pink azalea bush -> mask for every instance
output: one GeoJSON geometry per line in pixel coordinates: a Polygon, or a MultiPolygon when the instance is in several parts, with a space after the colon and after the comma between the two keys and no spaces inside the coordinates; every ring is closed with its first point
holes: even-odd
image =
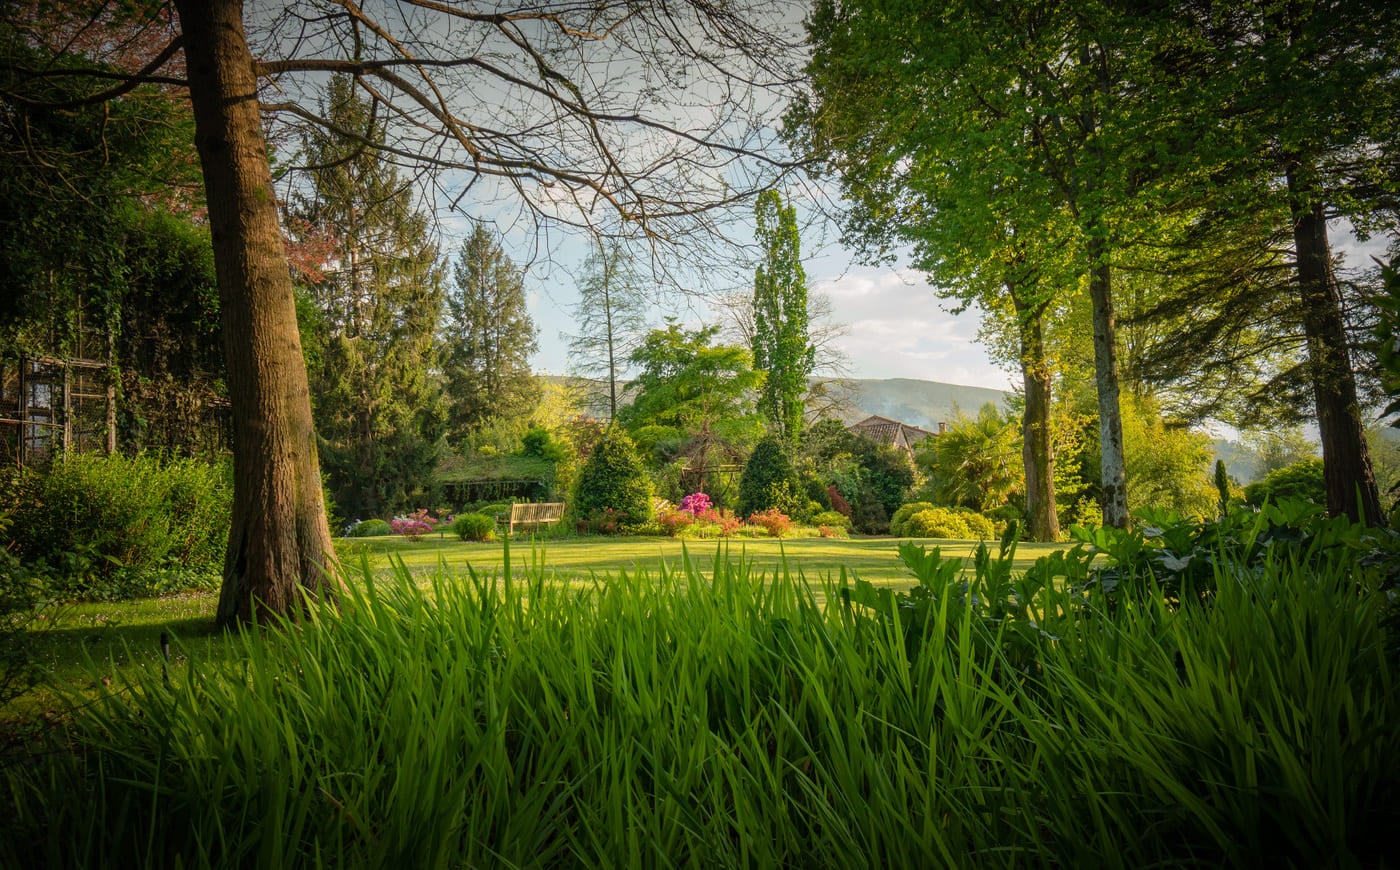
{"type": "Polygon", "coordinates": [[[425,535],[433,531],[438,524],[438,520],[429,513],[427,509],[420,509],[407,516],[395,517],[390,524],[393,531],[403,536],[410,541],[419,541],[425,535]]]}
{"type": "Polygon", "coordinates": [[[713,503],[709,496],[702,492],[696,492],[684,497],[680,502],[679,510],[695,517],[712,508],[713,503]]]}

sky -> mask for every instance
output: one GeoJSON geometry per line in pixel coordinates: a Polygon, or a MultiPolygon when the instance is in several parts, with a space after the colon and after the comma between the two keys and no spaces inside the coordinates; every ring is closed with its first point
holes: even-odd
{"type": "MultiPolygon", "coordinates": [[[[849,378],[912,378],[1009,390],[1012,377],[991,362],[976,341],[980,316],[972,311],[957,316],[947,313],[932,287],[914,270],[855,265],[849,254],[833,251],[805,262],[810,293],[827,295],[832,301],[832,321],[848,329],[835,343],[848,359],[849,378]]],[[[539,349],[532,358],[532,368],[540,374],[566,374],[569,366],[561,333],[572,329],[571,309],[578,296],[565,282],[537,282],[529,291],[530,312],[539,328],[539,349]]],[[[673,314],[692,327],[711,320],[714,314],[680,308],[668,311],[656,308],[654,322],[660,326],[666,313],[673,314]]]]}
{"type": "MultiPolygon", "coordinates": [[[[847,358],[849,378],[907,378],[1007,390],[1013,389],[1020,377],[990,360],[977,338],[982,313],[974,308],[955,315],[919,271],[898,265],[879,267],[860,264],[852,254],[830,245],[804,261],[811,293],[828,295],[832,303],[832,320],[848,330],[836,342],[847,358]]],[[[538,349],[530,361],[538,374],[562,375],[569,372],[565,341],[559,336],[573,329],[572,308],[578,300],[570,270],[577,270],[586,255],[588,247],[577,240],[561,239],[552,253],[553,264],[526,269],[528,306],[539,331],[538,349]]],[[[1332,227],[1333,246],[1344,267],[1361,268],[1385,253],[1385,240],[1378,238],[1359,243],[1344,223],[1332,227]]],[[[660,327],[666,315],[675,316],[690,327],[714,321],[715,315],[692,302],[653,310],[653,322],[660,327]]],[[[507,250],[524,247],[506,238],[507,250]]]]}

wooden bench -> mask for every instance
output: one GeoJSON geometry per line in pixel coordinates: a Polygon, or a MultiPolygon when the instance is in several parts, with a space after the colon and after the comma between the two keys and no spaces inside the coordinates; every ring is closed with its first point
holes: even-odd
{"type": "Polygon", "coordinates": [[[518,527],[525,527],[534,528],[560,521],[563,517],[565,510],[565,503],[516,503],[511,506],[509,517],[505,519],[507,527],[507,533],[513,535],[518,527]]]}

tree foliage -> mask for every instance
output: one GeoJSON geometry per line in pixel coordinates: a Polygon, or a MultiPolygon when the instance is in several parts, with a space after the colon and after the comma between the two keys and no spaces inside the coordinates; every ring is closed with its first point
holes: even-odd
{"type": "Polygon", "coordinates": [[[652,330],[628,358],[639,372],[625,389],[635,394],[631,404],[619,410],[617,422],[625,427],[645,454],[656,458],[656,450],[678,451],[688,442],[700,442],[699,464],[705,465],[709,453],[749,445],[761,435],[761,422],[753,410],[752,393],[763,381],[762,375],[753,369],[749,352],[737,346],[712,344],[720,329],[714,326],[687,331],[673,321],[664,329],[652,330]]]}
{"type": "Polygon", "coordinates": [[[941,434],[924,442],[915,458],[928,476],[928,489],[939,503],[983,512],[1004,506],[1023,489],[1025,480],[1021,463],[1020,434],[1016,421],[1003,415],[996,405],[989,403],[981,408],[975,418],[960,416],[941,434]]]}
{"type": "Polygon", "coordinates": [[[745,516],[775,508],[789,514],[800,512],[794,504],[800,499],[805,502],[805,497],[799,495],[799,483],[783,441],[774,435],[768,435],[758,442],[745,465],[740,479],[738,503],[738,512],[745,516]]]}
{"type": "Polygon", "coordinates": [[[804,401],[808,391],[807,379],[815,367],[815,349],[810,342],[808,326],[808,288],[800,253],[800,239],[793,205],[785,205],[777,191],[767,191],[759,195],[755,208],[758,242],[763,255],[754,277],[752,346],[754,366],[765,374],[757,406],[775,433],[793,448],[798,444],[804,421],[804,401]]]}
{"type": "Polygon", "coordinates": [[[493,417],[527,417],[539,399],[539,387],[530,370],[529,357],[537,348],[536,329],[527,309],[523,277],[486,226],[478,221],[459,249],[446,299],[446,315],[442,329],[442,366],[450,409],[449,424],[457,439],[493,417]]]}
{"type": "Polygon", "coordinates": [[[315,166],[308,191],[300,192],[291,207],[298,227],[320,232],[335,240],[334,249],[309,288],[319,312],[316,334],[308,339],[320,347],[321,366],[311,374],[312,398],[323,461],[337,505],[346,516],[387,516],[410,507],[430,484],[440,449],[445,414],[440,389],[429,373],[438,364],[435,340],[443,297],[442,274],[424,216],[413,208],[411,194],[396,170],[374,151],[360,147],[359,140],[379,141],[384,133],[368,102],[356,96],[348,77],[332,77],[326,96],[325,114],[347,135],[312,134],[302,144],[315,166]]]}

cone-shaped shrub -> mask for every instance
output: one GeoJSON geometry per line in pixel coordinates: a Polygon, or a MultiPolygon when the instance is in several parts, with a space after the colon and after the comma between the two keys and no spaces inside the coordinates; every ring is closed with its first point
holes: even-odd
{"type": "Polygon", "coordinates": [[[738,513],[746,516],[776,507],[787,512],[792,506],[793,494],[801,491],[792,466],[779,440],[772,436],[767,436],[758,443],[745,466],[740,479],[738,513]]]}
{"type": "Polygon", "coordinates": [[[612,511],[623,526],[644,523],[650,518],[652,491],[651,484],[631,442],[620,429],[612,428],[603,435],[580,472],[573,493],[573,509],[578,519],[587,519],[605,511],[612,511]]]}

